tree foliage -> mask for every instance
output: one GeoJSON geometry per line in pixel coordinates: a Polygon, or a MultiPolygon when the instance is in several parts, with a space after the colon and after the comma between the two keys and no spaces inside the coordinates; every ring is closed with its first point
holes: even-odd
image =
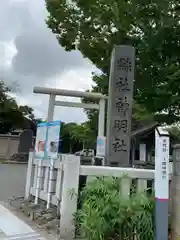
{"type": "Polygon", "coordinates": [[[91,131],[89,125],[88,127],[88,122],[86,122],[81,124],[73,123],[62,123],[61,128],[61,133],[60,131],[61,139],[61,151],[64,153],[69,153],[69,152],[73,153],[81,150],[84,148],[90,148],[94,147],[95,142],[96,138],[94,135],[94,132],[91,131]]]}
{"type": "Polygon", "coordinates": [[[100,77],[95,75],[97,85],[95,90],[102,91],[102,86],[104,92],[107,93],[110,62],[110,57],[114,44],[128,44],[134,46],[136,50],[136,68],[134,94],[134,98],[137,104],[141,104],[151,113],[158,113],[159,121],[171,123],[179,120],[180,94],[180,72],[179,68],[180,44],[180,20],[180,0],[174,0],[170,1],[164,0],[160,1],[154,0],[132,0],[128,1],[124,0],[120,1],[112,0],[74,0],[71,4],[67,4],[62,0],[46,0],[49,15],[47,21],[48,26],[57,37],[60,44],[68,51],[77,49],[104,73],[100,77]]]}
{"type": "MultiPolygon", "coordinates": [[[[152,113],[148,112],[147,108],[142,104],[138,104],[137,101],[134,101],[133,103],[132,114],[132,130],[137,129],[137,128],[155,121],[160,119],[159,118],[159,115],[155,115],[152,113]]],[[[97,75],[93,74],[93,80],[95,84],[92,89],[92,92],[100,92],[104,94],[106,94],[108,90],[108,87],[106,83],[108,81],[107,76],[103,75],[105,74],[99,75],[97,75]]],[[[98,118],[98,110],[86,109],[85,111],[87,115],[89,120],[88,124],[91,130],[92,131],[93,131],[95,136],[94,138],[95,140],[98,133],[98,124],[97,126],[98,118]]],[[[88,99],[84,98],[83,101],[83,102],[87,103],[91,102],[95,103],[99,103],[98,102],[92,99],[88,99]]],[[[160,117],[162,117],[162,115],[161,113],[160,117]]],[[[105,116],[106,118],[108,117],[106,116],[105,116]]],[[[107,105],[106,108],[107,110],[107,105]]]]}
{"type": "Polygon", "coordinates": [[[22,114],[30,119],[32,119],[32,121],[35,117],[33,113],[33,108],[30,107],[26,105],[24,106],[19,106],[19,111],[23,113],[22,114]]]}
{"type": "Polygon", "coordinates": [[[78,142],[81,142],[83,146],[83,148],[90,148],[94,147],[94,145],[96,138],[94,135],[94,131],[92,131],[89,125],[89,122],[84,122],[86,123],[79,124],[79,125],[77,124],[73,126],[71,130],[72,138],[73,139],[78,142]]]}
{"type": "Polygon", "coordinates": [[[178,140],[179,142],[180,138],[180,126],[176,125],[177,126],[172,126],[167,128],[166,130],[169,132],[170,136],[176,140],[177,141],[178,140]]]}
{"type": "Polygon", "coordinates": [[[27,106],[18,106],[18,105],[14,99],[7,94],[11,91],[5,85],[3,81],[0,81],[0,133],[6,133],[10,132],[16,128],[21,128],[26,127],[27,123],[25,117],[29,117],[32,119],[34,118],[33,111],[33,109],[27,106]]]}

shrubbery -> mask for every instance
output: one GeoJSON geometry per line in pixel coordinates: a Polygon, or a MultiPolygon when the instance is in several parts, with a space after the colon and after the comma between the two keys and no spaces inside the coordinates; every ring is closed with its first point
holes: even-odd
{"type": "Polygon", "coordinates": [[[120,187],[120,183],[122,179],[117,179],[110,177],[112,178],[99,178],[87,184],[81,193],[81,197],[82,205],[80,210],[78,210],[76,217],[77,223],[79,230],[87,240],[109,240],[113,239],[134,240],[154,240],[155,231],[154,212],[154,196],[143,193],[138,193],[132,192],[130,198],[126,198],[121,196],[120,187]]]}

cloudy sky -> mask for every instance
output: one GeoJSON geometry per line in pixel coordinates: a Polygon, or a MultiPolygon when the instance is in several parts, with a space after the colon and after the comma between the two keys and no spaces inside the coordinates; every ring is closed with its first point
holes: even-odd
{"type": "MultiPolygon", "coordinates": [[[[6,84],[11,86],[16,90],[16,94],[14,94],[19,104],[25,105],[26,104],[34,108],[37,117],[41,117],[46,118],[48,100],[48,96],[37,95],[33,94],[33,86],[42,86],[78,90],[85,90],[91,88],[92,84],[91,77],[91,72],[96,70],[94,66],[87,60],[83,59],[80,53],[75,51],[70,53],[64,51],[58,43],[55,37],[47,27],[45,21],[47,14],[43,0],[6,0],[1,2],[0,15],[0,77],[4,80],[6,84]]],[[[56,107],[54,119],[60,119],[67,122],[73,121],[80,122],[84,121],[86,117],[82,109],[56,107]]],[[[79,101],[79,99],[72,99],[75,101],[79,101]]],[[[66,100],[62,96],[61,99],[66,100]]]]}

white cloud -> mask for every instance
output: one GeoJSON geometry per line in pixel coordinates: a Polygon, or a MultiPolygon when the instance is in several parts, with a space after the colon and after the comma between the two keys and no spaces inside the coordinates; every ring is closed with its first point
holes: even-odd
{"type": "MultiPolygon", "coordinates": [[[[45,21],[47,14],[43,0],[7,0],[2,2],[2,5],[0,11],[0,30],[2,34],[0,36],[0,52],[1,56],[0,63],[0,75],[7,85],[11,85],[14,89],[18,90],[15,95],[19,104],[26,104],[33,107],[38,117],[46,118],[47,114],[48,96],[37,95],[33,94],[33,86],[45,86],[76,90],[87,90],[92,86],[91,73],[95,68],[88,60],[84,59],[80,53],[76,51],[72,52],[66,52],[58,43],[55,37],[47,27],[45,21]],[[18,82],[18,89],[16,87],[18,82]]],[[[60,119],[64,121],[75,121],[79,122],[84,121],[86,117],[82,109],[77,109],[57,107],[55,111],[55,119],[60,119]]],[[[70,99],[74,101],[78,99],[70,99]]]]}

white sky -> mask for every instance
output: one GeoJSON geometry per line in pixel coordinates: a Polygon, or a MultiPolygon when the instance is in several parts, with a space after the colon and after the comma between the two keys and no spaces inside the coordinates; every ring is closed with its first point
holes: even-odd
{"type": "MultiPolygon", "coordinates": [[[[33,94],[33,86],[43,86],[68,89],[77,90],[86,90],[92,87],[91,72],[97,70],[88,60],[84,59],[80,53],[76,51],[70,53],[63,50],[63,49],[58,43],[55,37],[47,27],[45,21],[47,14],[43,0],[5,0],[7,1],[2,1],[0,11],[0,66],[0,77],[8,85],[13,86],[17,93],[12,95],[16,97],[19,104],[26,104],[34,108],[37,117],[46,118],[47,112],[48,96],[37,95],[33,94]]],[[[74,121],[78,122],[82,122],[86,120],[86,117],[82,109],[56,107],[54,119],[59,119],[68,122],[74,121]]],[[[70,99],[76,101],[81,101],[78,99],[70,99]]]]}

